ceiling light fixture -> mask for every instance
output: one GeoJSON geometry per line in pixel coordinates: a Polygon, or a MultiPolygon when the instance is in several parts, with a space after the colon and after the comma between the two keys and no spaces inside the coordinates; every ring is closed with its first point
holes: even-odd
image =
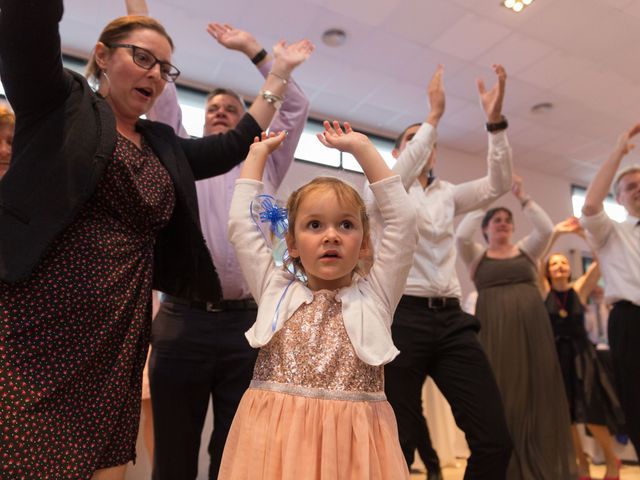
{"type": "Polygon", "coordinates": [[[553,103],[549,102],[541,102],[536,104],[531,107],[531,113],[536,114],[542,114],[550,112],[553,108],[554,107],[553,103]]]}
{"type": "Polygon", "coordinates": [[[521,12],[524,8],[532,4],[534,0],[503,0],[502,5],[507,8],[517,13],[521,12]]]}
{"type": "Polygon", "coordinates": [[[330,28],[325,31],[322,35],[322,41],[327,45],[332,47],[336,47],[341,46],[346,42],[347,36],[345,31],[341,29],[337,28],[330,28]]]}

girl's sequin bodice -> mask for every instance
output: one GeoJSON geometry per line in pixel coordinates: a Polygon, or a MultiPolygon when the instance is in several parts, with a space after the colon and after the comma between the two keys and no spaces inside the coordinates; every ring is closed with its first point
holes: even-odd
{"type": "Polygon", "coordinates": [[[253,383],[262,382],[291,385],[311,389],[319,389],[340,392],[383,392],[383,366],[370,366],[357,357],[344,325],[342,315],[342,305],[335,297],[336,292],[322,290],[314,293],[314,300],[309,304],[303,304],[273,337],[269,343],[260,350],[254,371],[253,383]]]}

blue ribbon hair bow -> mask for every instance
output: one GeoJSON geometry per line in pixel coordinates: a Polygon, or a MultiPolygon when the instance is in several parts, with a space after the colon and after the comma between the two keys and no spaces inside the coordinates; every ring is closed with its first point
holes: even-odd
{"type": "Polygon", "coordinates": [[[288,229],[288,213],[286,208],[279,207],[275,202],[275,198],[267,194],[256,195],[256,198],[252,201],[250,206],[251,216],[256,226],[261,232],[266,241],[270,243],[262,231],[257,221],[254,212],[254,207],[258,212],[258,217],[261,223],[269,223],[269,227],[272,233],[278,238],[282,240],[285,236],[288,229]],[[259,207],[254,203],[259,202],[259,207]]]}
{"type": "MultiPolygon", "coordinates": [[[[286,241],[284,239],[288,229],[288,212],[286,208],[279,207],[275,202],[275,198],[267,194],[262,194],[256,196],[250,205],[250,212],[252,220],[268,244],[272,243],[265,235],[256,219],[256,213],[261,223],[269,223],[270,230],[279,240],[275,242],[272,248],[272,254],[274,261],[278,266],[282,266],[289,257],[286,241]]],[[[306,277],[304,274],[297,272],[290,266],[286,269],[294,276],[283,291],[277,304],[272,323],[272,332],[276,331],[281,304],[289,288],[296,279],[306,283],[306,277]]]]}

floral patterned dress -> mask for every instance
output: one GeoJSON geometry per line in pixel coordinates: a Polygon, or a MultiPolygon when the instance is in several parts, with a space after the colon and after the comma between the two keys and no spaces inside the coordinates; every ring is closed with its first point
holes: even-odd
{"type": "Polygon", "coordinates": [[[38,266],[26,281],[13,284],[0,283],[0,436],[0,478],[79,479],[90,478],[95,470],[125,464],[134,459],[140,407],[141,378],[150,336],[151,290],[154,243],[158,232],[169,222],[175,205],[175,193],[171,179],[150,147],[143,141],[141,149],[118,133],[116,149],[93,196],[77,214],[73,221],[55,240],[38,266]]]}

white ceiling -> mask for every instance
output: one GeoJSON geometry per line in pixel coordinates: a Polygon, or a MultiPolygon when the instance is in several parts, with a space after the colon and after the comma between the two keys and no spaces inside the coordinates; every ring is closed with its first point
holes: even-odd
{"type": "MultiPolygon", "coordinates": [[[[148,0],[150,13],[164,23],[176,44],[174,62],[182,71],[181,81],[200,86],[229,86],[246,95],[254,95],[262,82],[249,61],[239,53],[225,51],[204,31],[207,21],[227,22],[251,32],[267,47],[282,37],[290,41],[308,37],[317,47],[311,58],[294,75],[309,97],[313,117],[348,120],[363,130],[394,136],[409,123],[424,120],[428,108],[424,89],[437,63],[444,63],[447,109],[439,131],[440,144],[469,153],[483,155],[486,147],[482,113],[476,95],[475,78],[479,76],[493,83],[492,63],[503,63],[508,73],[505,113],[510,121],[509,137],[514,149],[516,165],[586,183],[611,149],[619,133],[640,119],[640,63],[636,56],[640,35],[640,0],[537,0],[520,14],[514,14],[494,0],[242,0],[224,3],[208,0],[148,0]],[[347,44],[336,49],[324,45],[320,38],[323,31],[331,27],[343,28],[348,34],[347,44]],[[538,102],[553,102],[553,111],[535,114],[529,108],[538,102]]],[[[124,13],[124,1],[67,0],[62,29],[63,48],[68,52],[87,56],[105,22],[124,13]]]]}

